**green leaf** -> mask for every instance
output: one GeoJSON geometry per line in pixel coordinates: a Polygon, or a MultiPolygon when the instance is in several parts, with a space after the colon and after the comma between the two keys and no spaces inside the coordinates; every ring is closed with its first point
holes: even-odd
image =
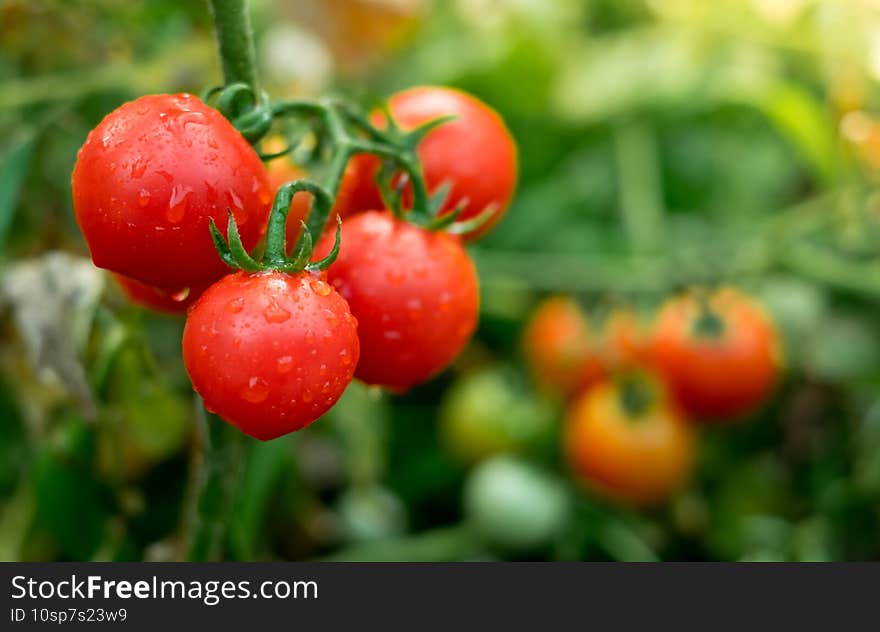
{"type": "Polygon", "coordinates": [[[0,163],[0,253],[4,248],[8,231],[12,221],[20,190],[30,164],[37,137],[33,134],[28,134],[3,157],[0,163]]]}

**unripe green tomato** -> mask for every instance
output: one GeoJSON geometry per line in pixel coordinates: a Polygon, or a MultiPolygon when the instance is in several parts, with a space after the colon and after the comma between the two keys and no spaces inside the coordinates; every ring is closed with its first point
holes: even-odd
{"type": "Polygon", "coordinates": [[[558,536],[567,523],[570,513],[570,498],[562,482],[558,479],[522,459],[507,455],[498,455],[480,464],[472,473],[466,484],[464,494],[464,506],[466,519],[477,534],[491,546],[514,552],[525,552],[537,550],[547,546],[558,536]]]}
{"type": "Polygon", "coordinates": [[[373,542],[402,534],[406,529],[407,520],[405,507],[399,498],[391,491],[379,486],[347,489],[338,500],[337,509],[344,537],[350,542],[373,542]]]}
{"type": "Polygon", "coordinates": [[[521,452],[547,438],[552,430],[554,415],[552,407],[547,402],[536,399],[517,386],[515,377],[503,369],[490,368],[464,377],[450,388],[441,404],[440,417],[441,438],[451,454],[463,463],[473,463],[500,452],[521,452]]]}

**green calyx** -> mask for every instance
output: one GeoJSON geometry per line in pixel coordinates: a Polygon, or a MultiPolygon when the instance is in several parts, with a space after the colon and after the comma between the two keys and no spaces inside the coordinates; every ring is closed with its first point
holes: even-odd
{"type": "MultiPolygon", "coordinates": [[[[337,98],[314,100],[284,100],[271,102],[265,94],[258,94],[246,83],[232,83],[224,87],[213,88],[203,93],[203,99],[217,108],[252,145],[257,145],[272,129],[276,122],[281,121],[296,128],[283,151],[259,154],[265,162],[299,152],[297,161],[310,171],[321,174],[322,189],[332,200],[337,194],[350,158],[358,154],[373,154],[382,161],[376,179],[383,202],[396,217],[430,230],[443,230],[457,235],[476,230],[492,218],[497,207],[491,206],[475,217],[460,221],[466,200],[450,211],[440,213],[451,189],[451,183],[445,183],[432,194],[427,191],[423,170],[417,154],[418,145],[431,131],[452,120],[453,116],[439,117],[407,131],[400,128],[386,106],[381,109],[384,121],[381,127],[373,124],[369,116],[355,104],[337,98]]],[[[310,191],[316,199],[308,215],[309,232],[314,236],[320,235],[328,219],[332,203],[325,208],[319,202],[314,183],[302,180],[297,191],[310,191]]],[[[229,251],[233,251],[233,232],[229,231],[229,251]]],[[[239,263],[249,264],[243,258],[239,263]]]]}
{"type": "Polygon", "coordinates": [[[637,373],[622,375],[618,380],[621,407],[631,421],[638,421],[649,411],[656,401],[657,395],[655,388],[646,380],[645,376],[637,373]]]}
{"type": "Polygon", "coordinates": [[[698,307],[698,313],[691,326],[691,330],[692,334],[698,337],[712,339],[718,338],[722,336],[725,330],[725,323],[722,317],[717,314],[710,304],[710,299],[705,290],[700,290],[697,295],[698,307]]]}
{"type": "Polygon", "coordinates": [[[320,260],[311,262],[314,244],[313,235],[314,226],[302,221],[302,231],[292,254],[288,257],[286,239],[286,224],[294,194],[308,191],[313,197],[314,216],[326,216],[332,204],[332,198],[323,187],[307,180],[297,180],[284,185],[278,191],[269,218],[265,248],[259,262],[249,254],[243,246],[235,219],[230,209],[226,240],[210,218],[210,230],[215,247],[222,260],[231,267],[249,272],[273,270],[290,273],[323,271],[334,262],[340,249],[341,221],[338,216],[334,245],[330,252],[320,260]]]}

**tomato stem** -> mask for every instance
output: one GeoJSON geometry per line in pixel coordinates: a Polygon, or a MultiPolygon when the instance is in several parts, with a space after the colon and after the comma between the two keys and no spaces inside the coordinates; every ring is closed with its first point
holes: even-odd
{"type": "Polygon", "coordinates": [[[245,435],[237,429],[205,411],[200,399],[196,396],[196,428],[190,460],[190,477],[185,504],[182,527],[181,556],[188,561],[216,561],[222,558],[223,546],[229,524],[229,519],[244,464],[245,435]]]}
{"type": "Polygon", "coordinates": [[[261,97],[257,68],[253,32],[246,0],[209,0],[215,31],[225,84],[244,83],[249,87],[259,101],[261,97]]]}

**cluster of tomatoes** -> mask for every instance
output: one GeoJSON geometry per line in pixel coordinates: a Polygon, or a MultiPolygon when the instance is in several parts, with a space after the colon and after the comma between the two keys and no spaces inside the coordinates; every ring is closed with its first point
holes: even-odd
{"type": "Polygon", "coordinates": [[[775,387],[781,368],[780,338],[769,316],[755,301],[738,289],[724,287],[711,291],[699,288],[669,299],[648,323],[629,309],[614,311],[596,327],[573,299],[566,297],[553,297],[540,304],[525,333],[525,349],[536,382],[566,399],[568,409],[563,436],[565,454],[572,473],[598,493],[632,504],[653,504],[665,498],[684,481],[693,466],[697,424],[740,420],[763,404],[775,387]]]}
{"type": "Polygon", "coordinates": [[[344,220],[336,234],[329,233],[302,241],[303,221],[316,203],[300,188],[284,211],[287,244],[303,243],[298,264],[272,250],[270,218],[283,198],[281,191],[304,174],[284,156],[266,166],[252,146],[220,112],[191,95],[146,95],[113,111],[91,132],[79,153],[72,179],[75,214],[95,264],[112,272],[131,299],[154,309],[187,312],[182,355],[193,386],[209,409],[253,437],[267,440],[305,427],[333,406],[353,378],[401,393],[442,371],[467,343],[478,321],[478,277],[462,242],[482,236],[502,216],[511,201],[516,181],[516,147],[501,118],[482,102],[460,91],[424,86],[398,93],[389,100],[387,111],[399,129],[413,128],[444,116],[452,119],[431,129],[418,144],[417,154],[428,190],[448,190],[438,214],[455,213],[458,221],[481,217],[487,220],[462,236],[425,228],[385,209],[378,182],[383,161],[371,154],[357,153],[348,161],[331,212],[344,220]],[[252,252],[266,242],[264,260],[259,264],[245,254],[246,269],[231,272],[209,227],[224,224],[230,219],[229,248],[252,252]]]}

